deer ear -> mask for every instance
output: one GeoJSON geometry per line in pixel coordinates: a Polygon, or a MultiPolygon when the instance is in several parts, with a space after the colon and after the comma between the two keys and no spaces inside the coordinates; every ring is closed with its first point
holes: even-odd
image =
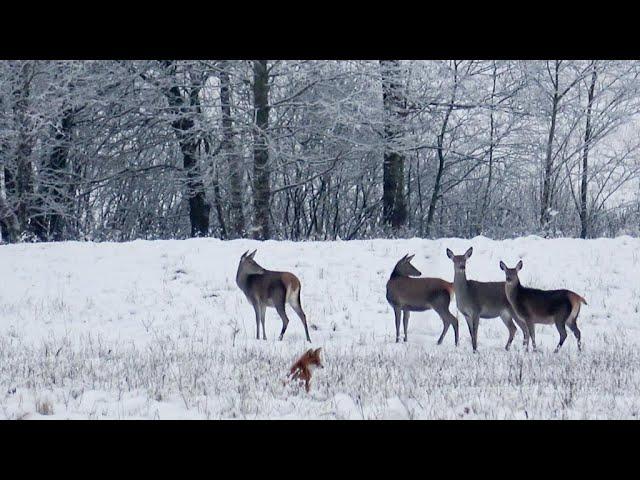
{"type": "Polygon", "coordinates": [[[506,271],[506,267],[507,268],[503,261],[501,261],[500,260],[499,265],[501,269],[501,270],[506,271]]]}
{"type": "Polygon", "coordinates": [[[313,350],[312,348],[310,349],[306,352],[306,355],[311,355],[313,354],[313,350]]]}
{"type": "Polygon", "coordinates": [[[253,259],[257,251],[257,249],[255,250],[246,257],[252,259],[253,259]]]}
{"type": "Polygon", "coordinates": [[[448,257],[448,258],[453,259],[454,254],[453,253],[449,248],[446,249],[446,253],[448,257]]]}
{"type": "Polygon", "coordinates": [[[414,258],[415,254],[408,256],[406,259],[407,262],[411,261],[414,258]]]}
{"type": "Polygon", "coordinates": [[[523,263],[521,259],[516,266],[516,270],[519,271],[522,269],[523,265],[523,263]]]}
{"type": "Polygon", "coordinates": [[[470,258],[473,252],[473,247],[470,247],[465,253],[464,255],[467,259],[470,258]]]}
{"type": "Polygon", "coordinates": [[[317,354],[319,353],[322,348],[323,347],[320,347],[316,349],[315,352],[317,354]]]}
{"type": "Polygon", "coordinates": [[[250,251],[248,250],[246,251],[242,254],[241,259],[244,259],[248,253],[250,251]]]}

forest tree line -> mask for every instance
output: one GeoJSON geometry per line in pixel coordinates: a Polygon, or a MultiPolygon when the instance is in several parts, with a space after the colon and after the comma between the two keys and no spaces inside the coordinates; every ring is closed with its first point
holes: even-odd
{"type": "Polygon", "coordinates": [[[315,240],[396,237],[484,236],[501,238],[525,235],[592,237],[640,233],[640,141],[638,117],[640,110],[640,62],[603,60],[304,61],[285,60],[75,61],[0,61],[0,231],[2,242],[80,240],[110,241],[191,237],[315,240]]]}

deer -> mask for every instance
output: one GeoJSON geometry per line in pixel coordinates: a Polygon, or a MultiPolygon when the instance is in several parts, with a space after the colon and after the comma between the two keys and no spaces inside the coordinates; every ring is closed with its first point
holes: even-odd
{"type": "Polygon", "coordinates": [[[401,311],[403,316],[404,336],[404,341],[407,342],[408,338],[407,332],[410,312],[420,312],[432,309],[439,315],[443,323],[443,330],[436,344],[441,344],[451,324],[454,327],[455,343],[457,347],[459,338],[457,318],[450,312],[449,307],[454,291],[452,283],[439,278],[410,278],[421,276],[421,272],[412,265],[411,261],[415,255],[406,254],[396,264],[387,283],[387,291],[386,296],[387,300],[394,310],[396,331],[396,343],[400,342],[400,325],[401,311]]]}
{"type": "Polygon", "coordinates": [[[282,340],[289,322],[284,305],[289,304],[300,318],[304,326],[307,341],[311,343],[306,317],[301,305],[300,295],[301,287],[299,279],[293,274],[289,272],[267,270],[260,266],[254,259],[257,249],[250,253],[246,252],[241,256],[236,275],[236,282],[254,308],[257,328],[256,339],[260,340],[260,324],[262,328],[262,338],[266,341],[265,321],[266,307],[275,308],[282,320],[282,329],[278,340],[282,340]]]}
{"type": "Polygon", "coordinates": [[[579,352],[582,348],[581,341],[581,333],[577,325],[577,318],[580,312],[581,304],[588,304],[583,297],[572,291],[564,289],[556,290],[541,290],[522,286],[517,273],[524,267],[521,259],[514,268],[509,268],[501,260],[499,266],[505,273],[505,293],[516,314],[525,321],[530,335],[534,351],[536,351],[535,334],[535,324],[555,324],[560,336],[560,340],[553,353],[557,353],[562,346],[567,336],[566,327],[570,328],[576,338],[579,352]]]}
{"type": "Polygon", "coordinates": [[[480,318],[486,319],[500,317],[509,331],[509,336],[505,348],[508,352],[517,330],[514,319],[521,329],[525,338],[524,345],[528,345],[529,332],[525,323],[515,315],[512,307],[507,298],[505,291],[505,282],[483,282],[466,279],[466,263],[473,253],[473,247],[471,247],[462,255],[455,255],[450,249],[446,249],[447,256],[452,260],[454,267],[454,288],[457,308],[465,317],[470,332],[473,351],[477,353],[477,339],[479,322],[480,318]]]}

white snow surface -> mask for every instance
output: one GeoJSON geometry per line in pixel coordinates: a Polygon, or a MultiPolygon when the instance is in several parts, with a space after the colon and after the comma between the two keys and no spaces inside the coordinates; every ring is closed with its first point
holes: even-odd
{"type": "Polygon", "coordinates": [[[202,239],[119,243],[64,243],[0,245],[0,418],[55,419],[258,419],[512,419],[635,418],[640,411],[640,298],[639,239],[628,237],[609,239],[544,239],[535,236],[499,241],[486,238],[300,242],[202,239]],[[406,253],[415,253],[413,263],[424,275],[453,280],[453,265],[444,252],[447,247],[460,255],[471,245],[475,249],[467,265],[467,278],[486,281],[505,280],[498,261],[513,266],[521,258],[525,264],[520,276],[523,285],[545,289],[567,288],[587,298],[578,320],[585,349],[580,353],[571,332],[559,354],[552,353],[559,339],[555,326],[536,325],[538,353],[524,351],[520,329],[510,352],[504,350],[508,332],[499,318],[480,320],[479,352],[473,355],[466,323],[452,300],[450,310],[460,321],[460,345],[456,349],[451,328],[441,346],[435,345],[443,324],[433,311],[411,314],[408,342],[396,344],[393,312],[385,297],[385,284],[396,261],[406,253]],[[277,340],[282,322],[273,308],[267,309],[267,341],[257,340],[254,310],[234,282],[240,254],[257,247],[256,261],[268,269],[290,271],[300,277],[302,305],[308,317],[312,344],[305,342],[302,323],[288,306],[290,324],[282,342],[277,340]],[[321,347],[325,369],[314,370],[310,393],[284,380],[291,364],[309,347],[321,347]]]}

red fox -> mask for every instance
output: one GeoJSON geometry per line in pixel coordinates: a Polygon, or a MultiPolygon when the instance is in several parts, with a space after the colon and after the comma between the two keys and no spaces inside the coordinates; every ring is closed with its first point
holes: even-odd
{"type": "Polygon", "coordinates": [[[292,366],[288,375],[293,380],[303,380],[305,383],[305,388],[308,393],[310,389],[310,382],[313,369],[318,368],[324,368],[324,367],[321,361],[320,354],[321,347],[316,349],[310,349],[299,358],[292,366]]]}

